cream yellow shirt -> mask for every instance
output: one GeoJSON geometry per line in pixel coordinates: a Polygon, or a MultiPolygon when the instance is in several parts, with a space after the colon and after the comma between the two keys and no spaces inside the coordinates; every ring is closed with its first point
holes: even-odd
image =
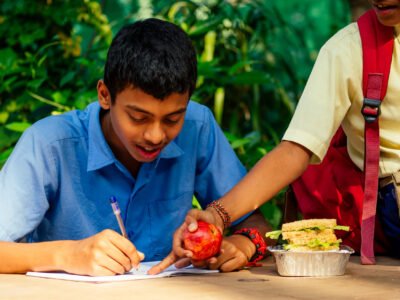
{"type": "MultiPolygon", "coordinates": [[[[314,153],[310,163],[319,163],[326,153],[332,137],[341,123],[348,139],[348,151],[352,160],[359,168],[363,170],[364,134],[364,119],[360,112],[363,98],[362,85],[362,49],[357,23],[352,23],[333,36],[321,49],[306,86],[297,106],[295,113],[282,140],[292,141],[302,145],[314,153]]],[[[380,129],[380,171],[381,177],[400,170],[400,52],[400,25],[395,31],[394,49],[387,93],[381,106],[381,114],[379,119],[380,129]]]]}

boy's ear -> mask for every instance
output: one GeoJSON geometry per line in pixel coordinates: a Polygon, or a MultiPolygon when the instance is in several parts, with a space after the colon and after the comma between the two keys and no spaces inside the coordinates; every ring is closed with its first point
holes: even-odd
{"type": "Polygon", "coordinates": [[[97,88],[98,100],[101,107],[105,110],[106,110],[110,109],[111,103],[111,97],[108,89],[103,80],[99,80],[97,84],[97,88]]]}

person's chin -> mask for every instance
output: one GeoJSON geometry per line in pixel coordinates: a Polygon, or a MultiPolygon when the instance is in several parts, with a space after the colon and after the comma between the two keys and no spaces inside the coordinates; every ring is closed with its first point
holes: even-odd
{"type": "Polygon", "coordinates": [[[398,17],[400,8],[399,7],[395,7],[387,9],[379,9],[375,7],[374,8],[374,9],[380,22],[381,23],[385,26],[391,26],[391,27],[396,25],[399,24],[399,19],[398,17]]]}

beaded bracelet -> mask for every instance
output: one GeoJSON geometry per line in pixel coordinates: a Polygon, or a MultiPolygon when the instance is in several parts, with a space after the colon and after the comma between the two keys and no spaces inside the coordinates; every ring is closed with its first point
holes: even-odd
{"type": "Polygon", "coordinates": [[[213,208],[218,214],[222,220],[223,222],[224,227],[223,230],[227,229],[231,224],[231,218],[229,214],[219,201],[217,201],[219,200],[211,202],[208,206],[207,204],[207,208],[213,208]]]}
{"type": "Polygon", "coordinates": [[[234,234],[239,234],[243,235],[247,237],[255,244],[256,250],[256,251],[252,258],[250,259],[249,264],[250,266],[266,257],[267,253],[267,246],[263,238],[257,228],[243,228],[234,232],[234,234]]]}

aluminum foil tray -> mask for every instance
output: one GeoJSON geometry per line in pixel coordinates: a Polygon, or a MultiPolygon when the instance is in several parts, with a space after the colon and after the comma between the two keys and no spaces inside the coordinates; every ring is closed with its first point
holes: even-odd
{"type": "Polygon", "coordinates": [[[288,251],[283,249],[282,246],[269,246],[268,249],[273,255],[275,259],[278,274],[282,276],[310,276],[314,277],[331,276],[343,275],[350,256],[354,251],[353,249],[347,246],[341,246],[339,250],[321,251],[288,251]]]}

